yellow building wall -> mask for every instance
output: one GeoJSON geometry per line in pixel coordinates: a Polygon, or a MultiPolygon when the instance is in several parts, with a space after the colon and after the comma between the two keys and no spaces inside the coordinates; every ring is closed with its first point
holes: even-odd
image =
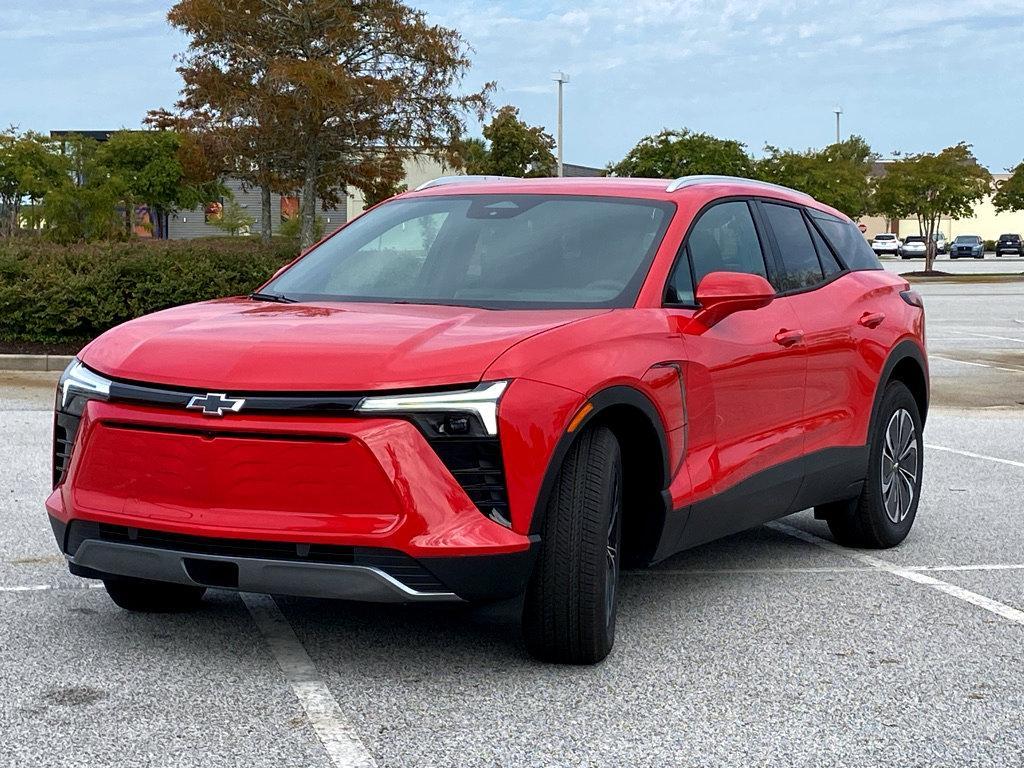
{"type": "MultiPolygon", "coordinates": [[[[405,176],[403,182],[409,190],[413,190],[422,183],[443,176],[460,173],[448,168],[431,157],[424,155],[419,155],[407,159],[404,164],[405,176]]],[[[348,200],[348,219],[354,218],[365,209],[365,201],[362,194],[359,190],[352,188],[348,200]]]]}

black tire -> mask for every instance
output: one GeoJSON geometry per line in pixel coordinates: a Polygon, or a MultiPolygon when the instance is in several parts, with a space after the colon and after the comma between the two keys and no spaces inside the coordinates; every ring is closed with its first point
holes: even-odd
{"type": "Polygon", "coordinates": [[[915,399],[903,382],[893,381],[886,386],[871,433],[868,475],[861,494],[857,499],[820,506],[816,510],[817,515],[826,519],[834,539],[843,546],[870,548],[888,548],[900,544],[910,532],[918,508],[923,471],[923,443],[921,419],[915,399]],[[890,430],[893,420],[900,419],[905,430],[907,424],[903,414],[908,417],[914,431],[905,444],[906,449],[898,447],[894,454],[902,456],[903,468],[887,460],[889,446],[900,441],[890,430]],[[912,482],[908,469],[912,456],[914,469],[912,482]],[[888,492],[884,481],[885,474],[891,478],[888,492]],[[905,504],[908,488],[911,492],[909,502],[905,504]],[[892,439],[887,445],[887,431],[892,439]],[[889,472],[883,474],[883,464],[889,472]]]}
{"type": "Polygon", "coordinates": [[[523,632],[528,651],[542,661],[577,664],[592,664],[604,660],[614,644],[622,528],[622,472],[620,447],[613,433],[606,427],[598,426],[584,431],[571,446],[557,477],[547,506],[538,560],[527,589],[523,613],[523,632]]]}
{"type": "Polygon", "coordinates": [[[197,587],[126,577],[112,576],[103,580],[107,593],[116,605],[125,610],[137,612],[176,612],[192,609],[199,605],[206,591],[206,587],[197,587]]]}

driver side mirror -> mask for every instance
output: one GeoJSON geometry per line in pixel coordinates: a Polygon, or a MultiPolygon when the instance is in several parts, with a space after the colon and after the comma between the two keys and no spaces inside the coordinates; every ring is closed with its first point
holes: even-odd
{"type": "Polygon", "coordinates": [[[755,274],[718,271],[707,274],[698,284],[696,292],[696,299],[701,308],[695,317],[709,327],[731,314],[742,311],[758,309],[767,306],[775,298],[775,290],[765,278],[755,274]]]}

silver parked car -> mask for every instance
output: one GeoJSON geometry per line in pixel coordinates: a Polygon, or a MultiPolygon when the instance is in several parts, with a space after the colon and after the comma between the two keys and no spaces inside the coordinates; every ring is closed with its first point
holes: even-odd
{"type": "Polygon", "coordinates": [[[927,241],[925,236],[917,235],[912,235],[905,238],[899,252],[900,256],[904,259],[919,258],[925,258],[927,249],[927,241]]]}

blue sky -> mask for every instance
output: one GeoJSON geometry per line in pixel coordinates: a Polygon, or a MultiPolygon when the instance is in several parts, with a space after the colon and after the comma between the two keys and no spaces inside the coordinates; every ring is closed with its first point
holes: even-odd
{"type": "MultiPolygon", "coordinates": [[[[592,2],[504,2],[500,0],[411,0],[439,23],[458,28],[475,50],[466,86],[497,80],[496,102],[519,105],[524,118],[554,130],[555,100],[551,72],[561,68],[573,78],[566,88],[566,160],[596,166],[617,160],[642,136],[665,127],[685,127],[737,139],[758,152],[765,143],[798,148],[824,145],[834,139],[834,104],[842,104],[844,133],[861,133],[879,153],[933,151],[963,139],[972,143],[981,161],[997,172],[1024,160],[1024,48],[1024,0],[721,0],[596,0],[592,2]]],[[[0,122],[26,129],[136,127],[148,108],[172,105],[180,85],[173,58],[187,42],[165,24],[168,3],[145,0],[5,0],[0,6],[0,122]]]]}

